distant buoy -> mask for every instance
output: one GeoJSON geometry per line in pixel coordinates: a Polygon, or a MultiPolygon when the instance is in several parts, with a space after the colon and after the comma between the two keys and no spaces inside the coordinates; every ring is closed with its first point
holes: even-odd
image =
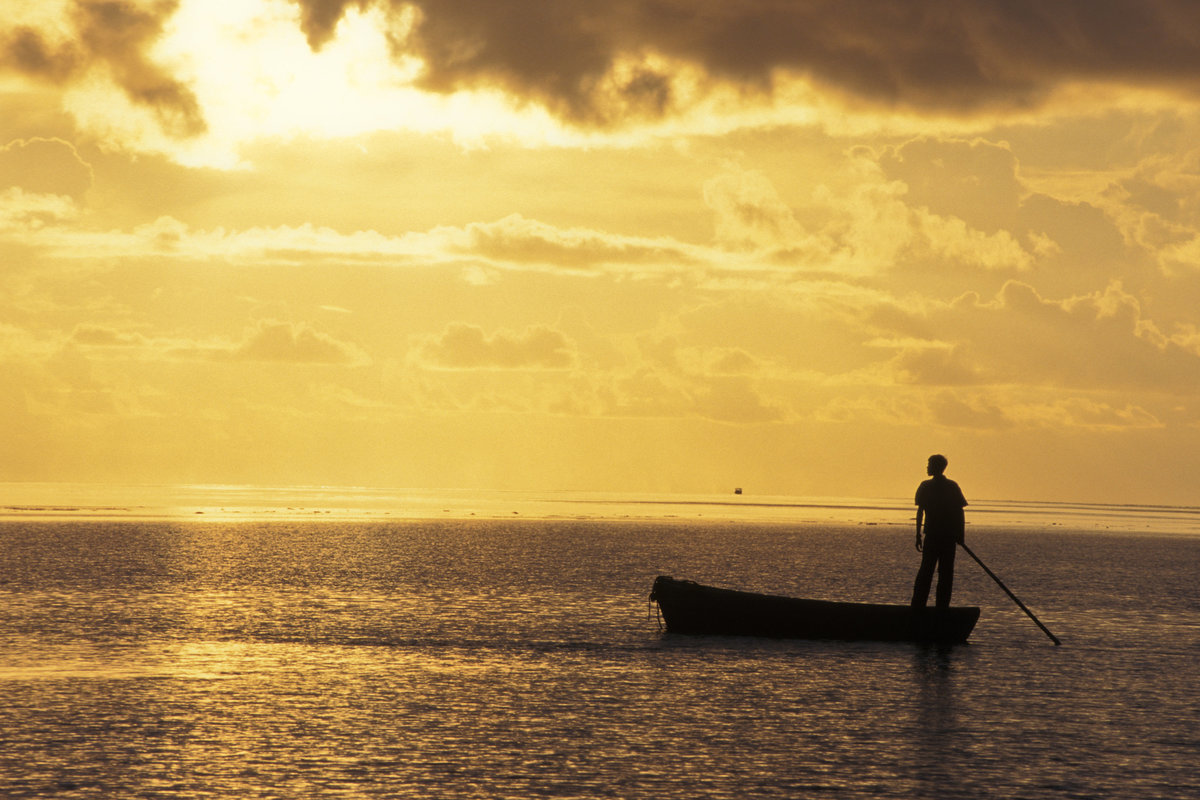
{"type": "Polygon", "coordinates": [[[742,488],[738,487],[739,488],[735,488],[734,493],[736,495],[741,495],[743,491],[742,488]]]}

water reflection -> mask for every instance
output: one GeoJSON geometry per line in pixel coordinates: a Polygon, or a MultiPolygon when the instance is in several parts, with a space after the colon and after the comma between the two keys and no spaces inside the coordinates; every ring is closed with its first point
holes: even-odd
{"type": "Polygon", "coordinates": [[[913,795],[927,798],[971,796],[970,776],[962,767],[969,762],[970,745],[960,720],[959,689],[961,666],[969,651],[969,645],[925,645],[915,647],[911,667],[916,705],[912,776],[917,789],[913,795]]]}
{"type": "Polygon", "coordinates": [[[795,594],[883,599],[909,578],[911,542],[877,529],[824,530],[641,524],[479,522],[474,524],[320,525],[0,525],[0,797],[367,797],[742,798],[751,797],[928,798],[1195,797],[1197,614],[1193,590],[1199,543],[975,533],[990,555],[1072,638],[1056,649],[981,574],[963,575],[963,596],[986,607],[977,635],[964,647],[662,637],[645,614],[650,580],[663,571],[795,594]]]}

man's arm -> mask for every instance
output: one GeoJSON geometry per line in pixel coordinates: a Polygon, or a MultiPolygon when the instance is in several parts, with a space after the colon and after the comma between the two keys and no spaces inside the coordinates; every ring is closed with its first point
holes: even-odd
{"type": "Polygon", "coordinates": [[[915,546],[918,551],[922,551],[922,527],[924,516],[924,507],[918,506],[916,517],[916,533],[915,546]]]}

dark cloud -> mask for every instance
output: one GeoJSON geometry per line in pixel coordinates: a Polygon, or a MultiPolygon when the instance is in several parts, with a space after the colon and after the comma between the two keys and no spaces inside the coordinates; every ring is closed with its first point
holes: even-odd
{"type": "Polygon", "coordinates": [[[363,9],[370,5],[373,0],[304,0],[296,4],[300,6],[301,26],[306,35],[309,45],[314,49],[318,49],[333,37],[337,25],[347,9],[354,8],[363,9]]]}
{"type": "Polygon", "coordinates": [[[13,70],[34,77],[57,83],[64,82],[77,73],[85,61],[84,55],[79,48],[69,43],[50,43],[35,29],[25,26],[0,31],[0,67],[13,70]]]}
{"type": "MultiPolygon", "coordinates": [[[[1054,87],[1070,80],[1111,80],[1197,89],[1200,72],[1200,4],[1188,0],[776,0],[299,0],[293,0],[310,47],[318,49],[334,37],[338,23],[348,11],[382,7],[401,15],[415,9],[416,27],[408,38],[393,42],[398,52],[420,56],[428,66],[421,79],[426,88],[446,92],[465,87],[498,87],[579,123],[605,125],[668,113],[684,102],[669,63],[694,65],[705,80],[730,82],[749,91],[769,92],[781,70],[805,75],[826,88],[857,100],[888,106],[964,113],[984,109],[1035,106],[1054,87]]],[[[182,137],[203,132],[206,123],[192,90],[148,56],[179,0],[71,0],[65,39],[28,26],[0,24],[0,67],[62,85],[99,66],[107,70],[131,100],[156,112],[165,130],[182,137]]]]}
{"type": "Polygon", "coordinates": [[[57,84],[67,84],[97,65],[104,68],[133,103],[152,109],[167,132],[179,136],[190,136],[204,132],[206,125],[197,100],[188,87],[150,59],[148,53],[162,33],[165,22],[174,14],[178,6],[177,0],[161,0],[152,4],[135,3],[130,0],[76,0],[71,7],[68,22],[72,29],[71,37],[62,41],[51,40],[44,33],[28,26],[0,27],[0,69],[14,70],[27,76],[57,84]]]}
{"type": "Polygon", "coordinates": [[[370,6],[419,9],[417,30],[404,47],[427,60],[426,85],[444,92],[462,86],[496,85],[583,122],[615,121],[617,112],[660,112],[672,106],[670,77],[646,66],[615,78],[613,66],[621,56],[663,55],[699,66],[709,76],[768,91],[779,68],[805,74],[827,87],[874,103],[963,112],[988,106],[1019,107],[1037,103],[1053,86],[1076,78],[1194,86],[1200,63],[1200,5],[1188,0],[911,0],[454,0],[292,0],[301,7],[304,30],[314,48],[329,40],[347,8],[370,6]]]}

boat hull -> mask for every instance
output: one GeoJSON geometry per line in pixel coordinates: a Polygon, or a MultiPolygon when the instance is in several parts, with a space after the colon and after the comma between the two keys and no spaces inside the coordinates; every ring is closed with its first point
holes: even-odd
{"type": "Polygon", "coordinates": [[[692,635],[747,636],[778,638],[883,641],[966,642],[981,613],[977,607],[963,607],[915,609],[910,606],[839,602],[786,597],[711,587],[660,575],[655,581],[650,597],[657,602],[668,632],[692,635]]]}

